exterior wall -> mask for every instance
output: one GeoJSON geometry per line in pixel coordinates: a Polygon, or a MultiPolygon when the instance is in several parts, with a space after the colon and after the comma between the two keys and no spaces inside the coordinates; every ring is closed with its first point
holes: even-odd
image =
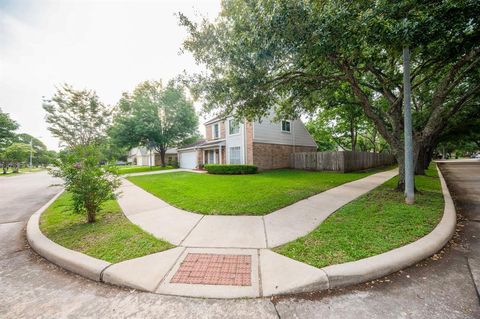
{"type": "Polygon", "coordinates": [[[316,146],[315,142],[306,129],[302,121],[298,119],[290,121],[291,123],[291,132],[283,132],[281,129],[281,121],[275,123],[273,113],[261,120],[262,122],[253,122],[253,129],[254,133],[253,142],[263,143],[308,146],[316,146]]]}
{"type": "Polygon", "coordinates": [[[242,165],[243,164],[245,160],[244,149],[245,151],[244,142],[244,125],[243,123],[239,123],[239,133],[230,135],[229,132],[229,120],[233,118],[229,117],[225,122],[224,128],[226,136],[225,151],[226,151],[225,162],[223,163],[229,164],[230,162],[230,148],[233,147],[240,147],[241,161],[242,165]]]}
{"type": "Polygon", "coordinates": [[[199,165],[203,165],[203,150],[198,150],[196,151],[197,153],[197,167],[198,169],[199,165]]]}
{"type": "Polygon", "coordinates": [[[246,133],[245,141],[246,153],[246,164],[253,164],[253,130],[254,124],[251,122],[247,122],[245,131],[246,133]]]}
{"type": "Polygon", "coordinates": [[[317,147],[315,146],[301,146],[285,145],[275,144],[261,143],[253,142],[253,164],[258,166],[259,170],[265,170],[282,168],[286,168],[290,167],[290,154],[297,152],[315,152],[317,147]]]}
{"type": "Polygon", "coordinates": [[[207,141],[211,141],[215,139],[213,139],[212,131],[213,125],[218,123],[219,125],[219,138],[217,139],[221,139],[225,138],[225,121],[221,120],[207,125],[205,126],[206,132],[206,139],[207,141]]]}
{"type": "MultiPolygon", "coordinates": [[[[177,154],[165,154],[165,161],[168,166],[169,161],[170,162],[176,161],[178,162],[177,154]]],[[[155,153],[155,157],[154,164],[156,166],[160,166],[161,164],[161,157],[159,153],[155,153]]]]}

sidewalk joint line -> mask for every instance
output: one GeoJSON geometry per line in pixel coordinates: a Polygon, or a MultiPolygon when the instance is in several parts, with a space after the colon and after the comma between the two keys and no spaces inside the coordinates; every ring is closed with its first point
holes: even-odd
{"type": "Polygon", "coordinates": [[[268,243],[268,239],[267,234],[265,220],[265,216],[262,216],[263,227],[264,231],[265,241],[266,246],[264,247],[268,248],[269,247],[268,243]]]}
{"type": "Polygon", "coordinates": [[[171,267],[169,269],[161,279],[155,287],[153,291],[155,294],[157,290],[158,290],[160,286],[166,279],[169,276],[173,269],[178,263],[180,259],[184,254],[187,248],[183,248],[183,250],[175,260],[171,267]]]}
{"type": "Polygon", "coordinates": [[[260,249],[257,249],[257,261],[258,265],[257,269],[258,273],[258,279],[259,293],[259,297],[263,297],[263,290],[262,283],[261,268],[260,251],[260,249]]]}
{"type": "Polygon", "coordinates": [[[110,267],[116,264],[114,263],[112,263],[110,264],[101,270],[99,277],[99,281],[102,282],[104,282],[103,279],[104,272],[110,267]]]}
{"type": "Polygon", "coordinates": [[[183,243],[189,236],[198,225],[203,219],[206,215],[202,215],[202,216],[195,224],[187,233],[185,236],[180,242],[178,246],[181,246],[183,243]]]}
{"type": "Polygon", "coordinates": [[[469,258],[468,256],[465,256],[467,267],[468,271],[477,295],[478,301],[480,301],[480,287],[478,287],[474,278],[471,267],[470,263],[469,258]]]}
{"type": "Polygon", "coordinates": [[[198,249],[246,249],[250,250],[263,249],[268,249],[270,248],[260,247],[244,247],[218,246],[193,246],[177,245],[177,247],[193,248],[198,249]]]}

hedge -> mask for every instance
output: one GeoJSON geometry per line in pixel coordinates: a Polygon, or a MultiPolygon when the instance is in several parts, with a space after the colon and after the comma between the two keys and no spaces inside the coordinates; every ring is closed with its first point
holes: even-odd
{"type": "Polygon", "coordinates": [[[233,175],[234,174],[253,174],[257,173],[257,166],[253,165],[249,165],[227,164],[207,164],[203,167],[211,174],[229,174],[233,175]]]}

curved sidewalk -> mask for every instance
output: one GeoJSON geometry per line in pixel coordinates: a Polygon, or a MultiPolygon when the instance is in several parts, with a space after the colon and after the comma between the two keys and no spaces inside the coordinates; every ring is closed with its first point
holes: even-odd
{"type": "Polygon", "coordinates": [[[169,204],[132,183],[124,179],[120,190],[122,194],[118,201],[124,213],[130,221],[159,238],[184,247],[233,248],[271,248],[284,244],[307,234],[313,230],[331,214],[349,202],[377,187],[396,175],[398,170],[394,169],[376,174],[332,188],[309,198],[302,200],[264,216],[231,216],[203,215],[184,211],[169,204]]]}
{"type": "Polygon", "coordinates": [[[65,268],[93,279],[113,284],[161,294],[213,298],[263,297],[282,294],[321,290],[359,283],[382,277],[416,263],[441,249],[454,233],[456,222],[456,214],[450,194],[440,171],[439,172],[445,203],[443,218],[431,233],[412,243],[385,253],[353,262],[330,266],[319,269],[278,254],[266,248],[292,240],[307,233],[341,206],[374,188],[395,175],[395,170],[376,174],[335,188],[284,208],[263,217],[239,216],[204,216],[183,211],[173,207],[125,180],[123,186],[124,196],[118,200],[128,218],[146,230],[161,238],[178,243],[178,247],[162,252],[114,264],[110,264],[65,248],[48,240],[39,230],[38,221],[40,215],[48,204],[31,217],[27,230],[27,237],[33,249],[51,261],[65,268]],[[259,227],[255,223],[263,225],[263,238],[257,228],[252,231],[249,227],[259,227]],[[226,236],[219,243],[211,242],[220,236],[226,236]],[[223,217],[219,219],[208,220],[207,217],[223,217]],[[214,227],[224,227],[220,231],[214,227]],[[289,221],[282,224],[281,219],[289,221]]]}

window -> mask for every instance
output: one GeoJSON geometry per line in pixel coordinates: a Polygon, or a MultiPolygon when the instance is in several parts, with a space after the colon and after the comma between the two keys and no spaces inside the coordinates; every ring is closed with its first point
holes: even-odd
{"type": "Polygon", "coordinates": [[[230,154],[230,159],[229,157],[230,164],[241,164],[241,159],[240,148],[239,146],[237,147],[231,147],[229,148],[230,154]]]}
{"type": "Polygon", "coordinates": [[[212,130],[213,130],[212,134],[214,139],[220,138],[219,137],[219,124],[217,123],[213,125],[212,130]]]}
{"type": "Polygon", "coordinates": [[[234,120],[235,119],[230,119],[229,122],[229,134],[231,135],[240,133],[239,132],[239,125],[238,121],[234,120]]]}
{"type": "Polygon", "coordinates": [[[291,122],[287,120],[283,120],[281,124],[282,124],[282,131],[285,132],[290,132],[291,130],[291,122]]]}

